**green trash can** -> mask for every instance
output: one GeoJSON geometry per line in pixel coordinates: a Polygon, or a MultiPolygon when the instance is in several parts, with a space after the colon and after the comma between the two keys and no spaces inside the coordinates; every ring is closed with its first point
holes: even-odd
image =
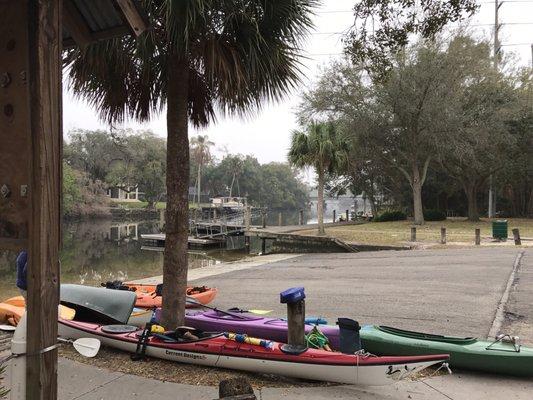
{"type": "Polygon", "coordinates": [[[492,222],[492,235],[494,239],[505,240],[508,238],[508,221],[506,220],[497,220],[492,222]]]}

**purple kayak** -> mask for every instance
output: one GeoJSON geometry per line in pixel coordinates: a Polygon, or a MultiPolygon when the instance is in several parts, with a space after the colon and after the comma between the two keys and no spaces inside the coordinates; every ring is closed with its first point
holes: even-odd
{"type": "MultiPolygon", "coordinates": [[[[239,311],[197,311],[187,310],[185,321],[185,325],[204,331],[223,331],[246,334],[253,337],[264,338],[285,343],[287,342],[287,321],[277,318],[266,318],[245,312],[239,311]]],[[[338,326],[326,325],[319,325],[320,331],[329,338],[331,347],[335,349],[340,349],[340,335],[338,326]]],[[[310,332],[315,325],[310,324],[306,324],[305,329],[306,333],[310,332]]]]}

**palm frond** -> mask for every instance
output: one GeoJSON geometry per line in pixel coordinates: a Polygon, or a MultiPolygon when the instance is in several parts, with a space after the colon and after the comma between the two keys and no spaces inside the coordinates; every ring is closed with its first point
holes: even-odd
{"type": "Polygon", "coordinates": [[[136,39],[128,37],[93,44],[84,51],[70,50],[66,53],[64,64],[69,76],[71,89],[100,111],[101,118],[110,122],[123,120],[128,117],[144,121],[161,111],[167,100],[168,57],[169,51],[189,61],[189,119],[195,126],[204,126],[215,118],[217,109],[220,113],[241,115],[258,110],[265,101],[277,101],[297,85],[300,76],[302,43],[312,24],[311,17],[313,8],[318,5],[318,0],[143,0],[144,5],[153,28],[136,39]]]}

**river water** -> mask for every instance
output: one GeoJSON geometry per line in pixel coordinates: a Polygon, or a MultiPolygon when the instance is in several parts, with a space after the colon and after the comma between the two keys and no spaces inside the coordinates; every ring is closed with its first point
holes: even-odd
{"type": "MultiPolygon", "coordinates": [[[[108,220],[93,220],[65,223],[62,230],[61,275],[61,282],[97,286],[106,281],[117,280],[127,281],[162,274],[163,258],[163,251],[146,250],[141,247],[140,234],[162,232],[158,221],[119,222],[108,220]]],[[[222,262],[239,260],[247,256],[244,251],[244,237],[231,237],[227,249],[193,250],[189,251],[189,269],[215,265],[222,262]]],[[[15,253],[0,251],[0,300],[19,294],[15,284],[16,278],[15,253]]],[[[299,221],[299,210],[294,210],[282,211],[282,225],[297,225],[299,221]]],[[[278,225],[280,216],[276,210],[267,213],[267,226],[278,225]]],[[[304,223],[316,223],[316,214],[312,208],[304,213],[304,223]]],[[[260,240],[251,240],[251,253],[258,253],[261,249],[260,240]]],[[[259,217],[251,223],[258,225],[262,222],[259,217]]]]}
{"type": "MultiPolygon", "coordinates": [[[[63,224],[63,243],[61,255],[61,282],[97,286],[104,282],[117,279],[123,281],[147,277],[162,274],[163,258],[162,251],[141,250],[140,235],[144,233],[159,233],[160,229],[157,221],[128,222],[118,222],[106,220],[96,220],[63,224]]],[[[189,251],[189,268],[198,268],[214,265],[221,262],[238,260],[245,256],[239,238],[232,243],[233,250],[229,250],[189,251]]],[[[16,275],[15,264],[16,254],[11,252],[0,252],[0,300],[19,294],[15,285],[16,275]]]]}

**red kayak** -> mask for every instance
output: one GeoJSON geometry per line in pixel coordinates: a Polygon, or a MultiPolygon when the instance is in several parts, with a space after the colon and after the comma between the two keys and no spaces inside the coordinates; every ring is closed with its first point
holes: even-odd
{"type": "MultiPolygon", "coordinates": [[[[298,354],[288,354],[282,350],[282,344],[275,342],[268,342],[268,346],[240,342],[227,337],[222,333],[206,333],[188,327],[185,335],[175,332],[167,333],[163,336],[149,336],[146,343],[146,355],[157,358],[186,363],[248,371],[259,373],[275,374],[305,379],[363,385],[385,385],[407,377],[425,368],[448,360],[448,355],[386,357],[379,357],[366,354],[345,354],[314,349],[308,349],[298,354]]],[[[139,328],[127,325],[118,325],[104,326],[98,324],[64,320],[59,320],[59,335],[65,338],[74,339],[90,337],[99,339],[105,345],[130,352],[135,352],[142,332],[139,328]]],[[[266,343],[253,338],[252,343],[266,343]]]]}

